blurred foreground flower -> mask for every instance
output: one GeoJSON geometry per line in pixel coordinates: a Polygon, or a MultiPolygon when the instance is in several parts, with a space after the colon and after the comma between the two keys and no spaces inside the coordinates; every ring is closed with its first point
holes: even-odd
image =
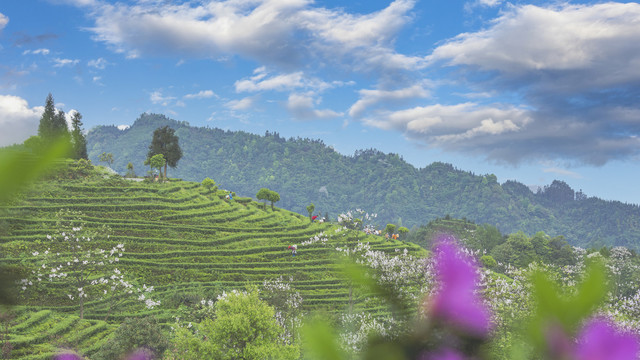
{"type": "Polygon", "coordinates": [[[75,353],[62,353],[55,356],[54,360],[83,360],[84,358],[80,356],[75,353]]]}
{"type": "Polygon", "coordinates": [[[435,249],[436,254],[435,263],[436,277],[439,282],[440,288],[433,298],[427,301],[427,314],[468,334],[478,336],[486,336],[490,329],[490,315],[476,291],[478,278],[474,260],[464,253],[456,245],[453,238],[441,237],[435,249]]]}
{"type": "Polygon", "coordinates": [[[637,354],[640,349],[638,340],[635,336],[617,331],[612,324],[602,319],[593,319],[582,330],[578,336],[575,354],[575,360],[597,360],[601,359],[616,360],[632,360],[637,359],[637,354]]]}

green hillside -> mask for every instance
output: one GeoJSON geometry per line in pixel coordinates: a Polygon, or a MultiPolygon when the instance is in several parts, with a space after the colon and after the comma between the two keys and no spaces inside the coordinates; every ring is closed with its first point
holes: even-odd
{"type": "Polygon", "coordinates": [[[209,177],[244,196],[254,196],[258,188],[267,187],[282,194],[279,206],[303,214],[307,205],[314,202],[316,211],[335,219],[338,214],[349,209],[361,208],[378,214],[377,220],[382,227],[387,223],[400,223],[407,227],[419,226],[446,215],[496,226],[504,233],[523,231],[528,234],[542,231],[551,236],[564,236],[573,245],[585,247],[618,246],[640,249],[640,206],[613,201],[605,201],[572,189],[564,182],[556,181],[535,193],[521,183],[510,181],[500,184],[494,174],[478,175],[460,170],[449,164],[437,162],[418,170],[395,154],[385,154],[375,150],[358,151],[352,156],[344,156],[317,140],[294,138],[286,139],[272,133],[262,136],[241,132],[207,128],[198,128],[156,114],[143,114],[129,129],[122,131],[113,126],[103,126],[92,129],[87,136],[90,159],[96,164],[102,152],[114,153],[113,168],[122,174],[126,173],[126,164],[132,162],[138,174],[145,174],[147,170],[143,165],[154,129],[168,125],[176,130],[184,154],[176,169],[169,169],[169,176],[195,181],[209,177]]]}
{"type": "MultiPolygon", "coordinates": [[[[76,347],[89,356],[98,350],[118,324],[128,317],[154,315],[167,327],[175,321],[180,305],[197,303],[204,299],[214,299],[224,291],[262,284],[266,280],[282,277],[303,297],[303,311],[326,310],[336,313],[343,311],[350,304],[348,287],[336,267],[337,246],[347,247],[359,240],[365,240],[365,234],[340,230],[338,224],[311,222],[308,217],[278,208],[274,211],[246,197],[235,196],[233,201],[225,200],[226,190],[209,193],[200,183],[180,181],[161,183],[136,182],[113,176],[95,174],[86,179],[64,180],[74,171],[65,170],[41,182],[0,210],[0,264],[21,278],[29,276],[37,258],[33,253],[46,251],[51,246],[46,237],[54,232],[56,212],[63,209],[83,212],[86,227],[101,231],[103,224],[111,229],[112,235],[95,245],[110,248],[122,243],[126,249],[117,266],[140,283],[155,287],[154,296],[162,303],[149,311],[134,300],[128,300],[104,321],[109,312],[107,301],[88,301],[84,306],[84,319],[78,318],[78,306],[54,283],[39,290],[30,290],[15,309],[17,315],[9,329],[9,341],[13,346],[12,357],[24,359],[49,359],[58,347],[76,347]],[[328,243],[301,244],[321,232],[331,234],[328,243]],[[292,244],[298,244],[298,254],[293,258],[287,247],[292,244]]],[[[380,236],[368,236],[371,248],[391,253],[407,248],[413,253],[425,254],[419,246],[399,241],[389,241],[380,236]]],[[[380,305],[366,301],[365,294],[359,294],[353,300],[355,308],[372,312],[385,311],[380,305]]]]}

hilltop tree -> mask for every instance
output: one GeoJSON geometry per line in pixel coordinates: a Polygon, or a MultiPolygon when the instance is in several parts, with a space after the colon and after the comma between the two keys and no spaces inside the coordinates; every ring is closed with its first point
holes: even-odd
{"type": "Polygon", "coordinates": [[[384,231],[389,235],[393,235],[397,227],[395,224],[387,224],[384,231]]]}
{"type": "Polygon", "coordinates": [[[201,182],[202,186],[206,188],[209,192],[216,191],[217,191],[217,186],[215,186],[215,181],[207,177],[201,182]]]}
{"type": "Polygon", "coordinates": [[[73,157],[76,159],[88,159],[87,150],[87,142],[85,137],[82,131],[82,115],[76,111],[72,116],[72,120],[71,141],[73,148],[73,157]]]}
{"type": "Polygon", "coordinates": [[[54,131],[54,119],[56,115],[56,111],[53,98],[50,92],[46,98],[44,110],[39,123],[38,132],[38,136],[44,141],[50,141],[53,135],[54,131]]]}
{"type": "Polygon", "coordinates": [[[113,162],[114,162],[114,158],[112,153],[108,153],[104,152],[99,156],[99,160],[102,162],[108,163],[110,167],[113,162]]]}
{"type": "Polygon", "coordinates": [[[266,188],[261,188],[256,195],[256,197],[258,200],[262,200],[264,201],[263,208],[267,209],[266,208],[266,201],[267,201],[269,197],[269,192],[272,191],[266,188]]]}
{"type": "Polygon", "coordinates": [[[136,176],[134,169],[134,166],[132,162],[129,162],[127,165],[127,172],[125,177],[131,178],[135,178],[136,176]]]}
{"type": "Polygon", "coordinates": [[[146,158],[150,159],[155,155],[162,154],[166,162],[164,166],[164,177],[167,178],[167,166],[174,168],[177,166],[178,162],[182,156],[182,151],[179,145],[179,139],[175,134],[175,130],[167,126],[159,128],[154,131],[152,141],[149,147],[149,151],[146,158]]]}
{"type": "Polygon", "coordinates": [[[306,207],[306,209],[308,212],[310,220],[312,219],[312,215],[315,209],[315,205],[312,203],[306,207]]]}
{"type": "Polygon", "coordinates": [[[270,191],[268,200],[271,202],[271,207],[273,211],[274,209],[274,203],[280,200],[280,194],[274,191],[270,191]]]}
{"type": "Polygon", "coordinates": [[[149,159],[148,163],[152,169],[158,169],[159,173],[160,173],[160,177],[163,177],[162,172],[162,168],[166,166],[166,161],[163,154],[158,154],[156,155],[155,155],[149,159]]]}
{"type": "Polygon", "coordinates": [[[70,138],[65,116],[65,113],[61,110],[57,112],[56,111],[53,98],[51,93],[49,93],[45,102],[45,107],[39,123],[38,131],[38,135],[41,139],[43,144],[46,146],[63,138],[70,142],[70,138]]]}
{"type": "Polygon", "coordinates": [[[266,201],[270,201],[272,210],[274,210],[274,203],[280,200],[280,195],[276,192],[266,188],[261,188],[256,195],[257,200],[264,200],[264,208],[266,208],[266,201]]]}

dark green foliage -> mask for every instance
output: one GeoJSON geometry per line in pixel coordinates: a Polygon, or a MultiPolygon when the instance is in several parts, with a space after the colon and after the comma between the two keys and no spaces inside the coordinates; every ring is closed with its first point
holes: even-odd
{"type": "Polygon", "coordinates": [[[272,210],[274,210],[274,203],[280,200],[280,195],[276,192],[266,188],[261,188],[256,195],[257,200],[263,200],[264,202],[264,206],[266,209],[266,201],[270,201],[272,210]]]}
{"type": "MultiPolygon", "coordinates": [[[[60,141],[71,144],[71,136],[69,133],[65,117],[65,114],[62,110],[56,111],[52,95],[49,93],[46,99],[44,110],[39,123],[38,132],[39,141],[31,140],[28,145],[34,149],[43,150],[43,146],[45,148],[60,141]]],[[[72,150],[70,154],[74,154],[72,150]]]]}
{"type": "Polygon", "coordinates": [[[38,135],[42,140],[46,142],[50,142],[54,135],[56,131],[54,123],[54,120],[56,116],[56,112],[53,98],[51,93],[49,93],[46,99],[44,110],[42,115],[40,121],[38,129],[38,135]]]}
{"type": "MultiPolygon", "coordinates": [[[[186,180],[199,181],[213,173],[218,182],[244,196],[253,195],[257,189],[265,187],[287,195],[278,203],[281,207],[304,214],[309,203],[313,202],[317,208],[337,215],[348,209],[361,208],[371,213],[377,213],[376,224],[397,223],[400,217],[407,228],[427,223],[448,214],[455,218],[466,218],[474,222],[490,224],[506,234],[521,230],[529,234],[542,231],[551,236],[564,235],[571,245],[587,247],[591,246],[618,245],[640,248],[640,207],[615,201],[605,201],[582,194],[573,200],[568,199],[571,191],[559,183],[544,188],[537,194],[521,183],[508,181],[500,185],[493,174],[482,176],[459,170],[452,165],[438,162],[418,169],[405,162],[399,155],[370,150],[357,151],[353,156],[344,156],[317,140],[294,138],[285,139],[276,133],[268,133],[263,136],[217,129],[189,127],[188,123],[171,120],[161,115],[142,114],[129,130],[121,131],[113,126],[105,126],[92,129],[88,135],[90,156],[94,160],[103,150],[117,154],[114,169],[124,174],[127,161],[142,162],[152,133],[157,127],[170,126],[180,138],[185,157],[175,171],[175,175],[186,180]]],[[[496,246],[494,239],[490,246],[496,246]]]]}
{"type": "Polygon", "coordinates": [[[73,155],[72,153],[74,159],[88,159],[87,150],[87,144],[85,136],[84,137],[82,126],[83,124],[81,120],[82,116],[79,112],[75,112],[72,117],[72,122],[71,141],[73,148],[73,155]]]}
{"type": "Polygon", "coordinates": [[[152,317],[145,317],[141,318],[127,318],[113,334],[110,338],[92,358],[98,360],[109,360],[121,358],[139,349],[145,349],[149,350],[153,353],[155,358],[159,358],[168,346],[168,340],[156,318],[152,317]]]}
{"type": "Polygon", "coordinates": [[[162,154],[167,162],[163,165],[165,169],[164,173],[164,177],[167,178],[167,165],[173,168],[177,166],[178,162],[182,156],[182,151],[179,144],[179,140],[177,135],[175,135],[175,130],[168,126],[164,126],[156,129],[153,133],[153,137],[147,155],[147,159],[151,159],[156,155],[162,154]]]}
{"type": "Polygon", "coordinates": [[[480,259],[480,261],[483,267],[490,269],[494,269],[497,265],[497,263],[496,261],[492,256],[488,255],[483,255],[480,259]]]}
{"type": "Polygon", "coordinates": [[[392,235],[395,231],[397,227],[395,224],[387,224],[384,230],[385,233],[389,235],[392,235]]]}

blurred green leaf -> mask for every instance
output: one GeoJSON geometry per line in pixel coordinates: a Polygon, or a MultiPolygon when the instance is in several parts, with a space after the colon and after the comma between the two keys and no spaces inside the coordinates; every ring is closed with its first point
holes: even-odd
{"type": "Polygon", "coordinates": [[[528,333],[531,343],[538,352],[544,352],[547,348],[549,339],[561,341],[572,339],[583,321],[590,316],[604,300],[607,292],[607,285],[604,267],[602,263],[597,262],[589,265],[586,271],[584,279],[579,285],[575,294],[564,294],[558,286],[544,272],[536,272],[532,277],[534,300],[536,304],[536,309],[528,327],[528,333]],[[564,335],[567,339],[557,339],[557,336],[564,335]],[[561,333],[554,334],[557,330],[561,333]]]}
{"type": "Polygon", "coordinates": [[[65,141],[60,141],[42,150],[42,155],[37,156],[25,151],[9,151],[0,153],[0,194],[0,203],[7,201],[12,196],[46,173],[55,163],[55,161],[63,157],[69,153],[69,143],[65,141]]]}
{"type": "Polygon", "coordinates": [[[317,317],[306,323],[305,324],[302,329],[302,335],[304,343],[305,354],[307,354],[309,359],[324,360],[334,360],[347,359],[346,355],[340,346],[338,338],[337,331],[318,315],[317,317]]]}

